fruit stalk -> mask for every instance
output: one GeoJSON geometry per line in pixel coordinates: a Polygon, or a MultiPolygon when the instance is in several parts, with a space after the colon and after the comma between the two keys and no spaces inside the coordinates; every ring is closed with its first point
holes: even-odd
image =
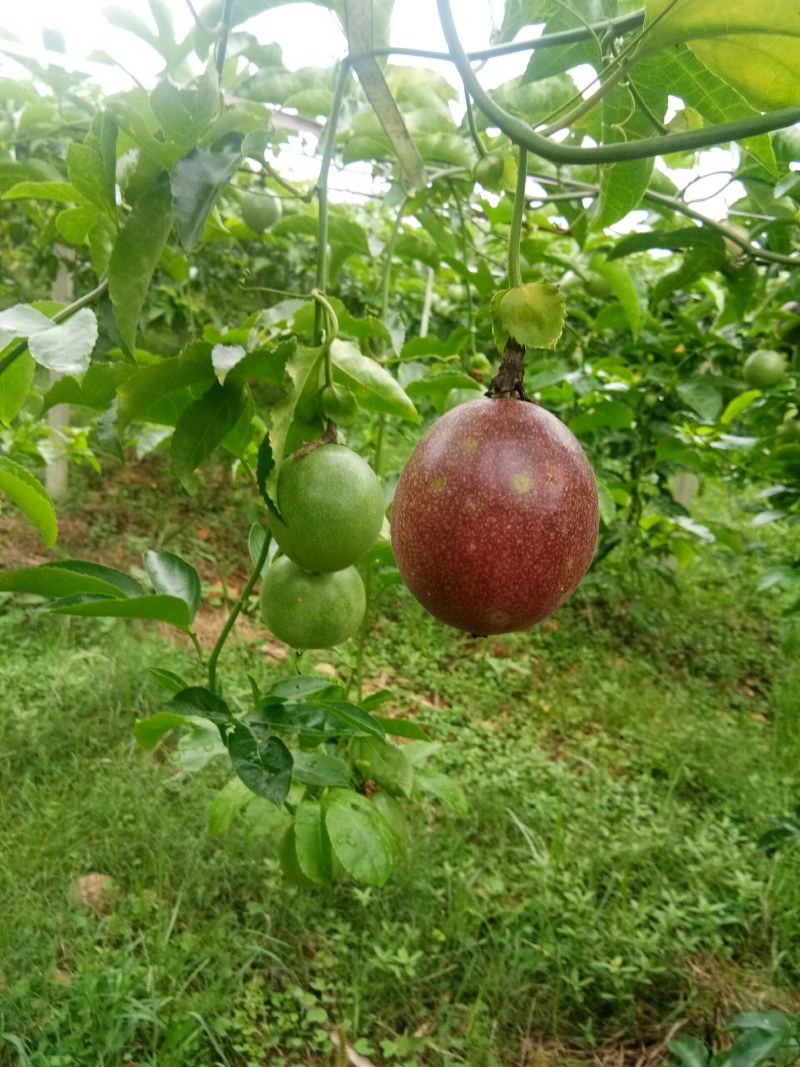
{"type": "Polygon", "coordinates": [[[253,590],[266,563],[270,545],[272,540],[272,534],[267,531],[258,557],[256,561],[252,572],[239,597],[234,605],[211,653],[208,664],[208,674],[209,688],[213,693],[217,693],[216,684],[216,671],[217,663],[223,647],[237,619],[253,590]]]}
{"type": "Polygon", "coordinates": [[[487,395],[506,398],[514,398],[532,402],[525,392],[523,384],[525,365],[525,355],[526,349],[510,336],[505,347],[502,361],[497,374],[491,381],[487,395]]]}

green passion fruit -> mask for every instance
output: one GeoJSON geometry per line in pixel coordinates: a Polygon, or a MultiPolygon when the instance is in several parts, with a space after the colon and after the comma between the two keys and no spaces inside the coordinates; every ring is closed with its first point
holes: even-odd
{"type": "Polygon", "coordinates": [[[273,535],[284,554],[305,570],[317,572],[332,572],[348,567],[361,557],[375,542],[383,523],[385,503],[380,482],[368,463],[352,450],[340,444],[322,444],[308,451],[300,450],[282,464],[277,481],[277,506],[282,518],[272,517],[270,525],[273,535]]]}
{"type": "Polygon", "coordinates": [[[599,519],[597,486],[591,466],[577,439],[558,418],[530,401],[501,398],[480,398],[460,405],[441,417],[422,437],[399,478],[392,510],[392,542],[400,573],[413,595],[430,613],[447,624],[478,635],[524,630],[554,611],[576,589],[591,563],[598,535],[599,519]]]}
{"type": "Polygon", "coordinates": [[[241,203],[241,216],[246,225],[256,233],[262,233],[274,226],[280,219],[282,215],[282,205],[278,196],[269,189],[258,193],[248,193],[243,196],[241,203]]]}
{"type": "Polygon", "coordinates": [[[294,648],[303,649],[329,648],[341,643],[356,633],[363,619],[366,605],[366,596],[363,582],[355,566],[331,573],[308,573],[286,557],[281,557],[269,567],[262,583],[260,601],[262,619],[272,634],[294,648]]]}
{"type": "Polygon", "coordinates": [[[747,359],[743,368],[743,376],[746,383],[751,387],[760,389],[769,388],[779,383],[786,374],[787,366],[786,358],[782,353],[767,349],[760,349],[753,352],[747,359]]]}

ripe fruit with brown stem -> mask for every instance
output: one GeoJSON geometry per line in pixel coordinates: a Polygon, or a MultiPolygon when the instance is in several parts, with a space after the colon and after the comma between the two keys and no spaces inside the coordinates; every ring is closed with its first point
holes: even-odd
{"type": "MultiPolygon", "coordinates": [[[[463,403],[440,418],[421,438],[399,480],[392,510],[392,541],[400,573],[414,596],[437,618],[452,626],[480,635],[524,630],[551,613],[571,595],[589,568],[596,545],[599,523],[597,486],[592,469],[577,439],[558,418],[523,396],[519,368],[515,387],[499,389],[501,394],[463,403]]],[[[499,374],[492,386],[497,390],[499,374]]]]}

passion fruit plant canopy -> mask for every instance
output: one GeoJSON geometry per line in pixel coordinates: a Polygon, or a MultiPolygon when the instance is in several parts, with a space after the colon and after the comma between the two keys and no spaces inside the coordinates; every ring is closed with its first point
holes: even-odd
{"type": "MultiPolygon", "coordinates": [[[[366,455],[390,498],[403,464],[426,426],[447,408],[486,392],[535,401],[559,417],[589,457],[596,481],[601,533],[587,583],[603,584],[619,559],[641,576],[676,582],[676,570],[710,545],[741,553],[748,540],[721,515],[698,522],[686,487],[688,475],[751,493],[753,526],[796,523],[800,505],[798,237],[800,193],[800,9],[794,0],[647,0],[589,0],[575,13],[559,0],[508,0],[490,41],[469,55],[461,44],[472,3],[436,0],[445,50],[426,52],[391,38],[392,0],[323,0],[315,6],[347,43],[345,58],[330,68],[287,68],[279,44],[258,33],[259,17],[283,6],[270,0],[219,0],[194,10],[190,31],[176,34],[170,4],[149,0],[149,13],[113,6],[106,17],[157,54],[162,72],[153,84],[141,82],[122,56],[89,56],[91,63],[119,64],[131,87],[106,95],[88,73],[65,66],[54,49],[35,60],[10,38],[0,45],[15,74],[0,80],[0,491],[3,508],[19,508],[49,548],[58,542],[57,508],[42,479],[55,450],[100,472],[155,451],[171,465],[176,495],[197,484],[205,464],[220,464],[251,487],[261,518],[250,533],[252,573],[206,660],[194,624],[202,589],[195,566],[170,552],[148,552],[145,580],[89,561],[60,559],[0,575],[0,589],[44,596],[55,613],[159,620],[187,633],[200,653],[204,685],[161,675],[175,692],[169,709],[140,725],[139,742],[152,748],[166,731],[202,717],[217,726],[242,783],[280,808],[295,787],[307,789],[286,853],[286,867],[322,884],[338,869],[318,832],[323,820],[340,865],[362,882],[386,881],[396,846],[391,813],[363,795],[364,780],[392,781],[391,794],[409,797],[426,775],[386,739],[386,726],[361,697],[363,642],[377,595],[399,581],[387,523],[360,563],[367,605],[352,684],[315,696],[301,687],[255,692],[247,708],[226,704],[216,669],[223,646],[270,558],[269,516],[281,516],[278,473],[296,450],[342,441],[366,455]],[[490,67],[511,55],[526,58],[523,73],[497,86],[490,67]],[[73,425],[54,436],[50,413],[70,404],[73,425]],[[315,752],[283,743],[302,730],[315,752]],[[353,826],[370,847],[347,851],[353,826]]],[[[760,580],[795,591],[785,647],[800,645],[800,566],[790,555],[760,580]]],[[[412,723],[392,730],[423,743],[412,723]]],[[[596,514],[581,524],[595,537],[596,514]]]]}

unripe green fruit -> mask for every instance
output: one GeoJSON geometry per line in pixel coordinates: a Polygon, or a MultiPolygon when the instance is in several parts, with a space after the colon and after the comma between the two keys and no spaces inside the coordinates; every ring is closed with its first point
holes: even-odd
{"type": "Polygon", "coordinates": [[[785,421],[779,428],[778,433],[780,438],[786,443],[795,443],[800,442],[800,419],[795,418],[785,421]]]}
{"type": "Polygon", "coordinates": [[[490,153],[482,157],[475,166],[474,175],[477,181],[485,188],[491,191],[498,192],[502,190],[505,167],[504,156],[494,153],[490,153]]]}
{"type": "Polygon", "coordinates": [[[354,451],[340,444],[324,444],[305,452],[301,451],[285,461],[281,467],[277,484],[277,506],[282,518],[272,517],[270,527],[276,541],[286,556],[308,571],[323,572],[339,571],[353,564],[374,544],[383,523],[385,506],[381,485],[371,467],[354,451]]]}
{"type": "Polygon", "coordinates": [[[328,648],[341,643],[356,633],[363,619],[366,605],[366,596],[363,581],[354,566],[333,573],[313,574],[303,570],[285,556],[270,565],[262,584],[260,600],[262,620],[276,637],[295,648],[304,649],[328,648]]]}
{"type": "Polygon", "coordinates": [[[320,408],[325,417],[342,426],[350,426],[355,419],[358,412],[358,402],[352,391],[345,387],[337,384],[333,384],[324,387],[320,395],[320,408]]]}
{"type": "Polygon", "coordinates": [[[241,204],[241,216],[246,225],[256,233],[262,233],[276,224],[282,216],[282,207],[280,199],[270,190],[258,193],[249,193],[243,196],[241,204]]]}
{"type": "Polygon", "coordinates": [[[786,374],[787,362],[783,354],[772,350],[762,349],[752,353],[745,362],[743,369],[743,376],[745,381],[749,386],[760,389],[769,388],[779,383],[786,374]]]}

